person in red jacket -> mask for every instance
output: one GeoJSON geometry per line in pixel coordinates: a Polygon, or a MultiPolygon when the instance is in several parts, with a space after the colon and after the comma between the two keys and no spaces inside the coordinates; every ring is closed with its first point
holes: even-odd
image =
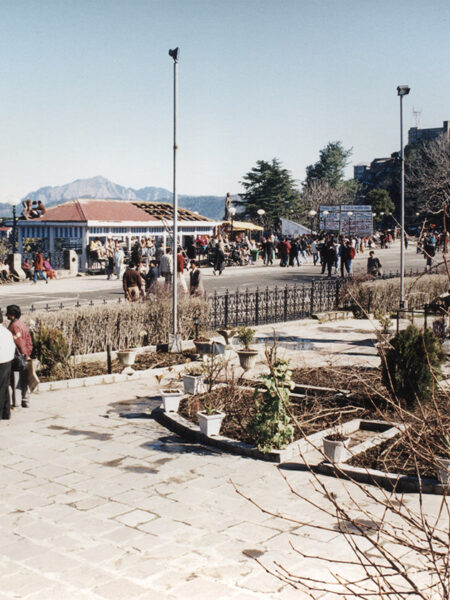
{"type": "Polygon", "coordinates": [[[35,252],[34,257],[33,263],[34,269],[33,282],[37,284],[38,273],[40,279],[44,279],[48,284],[48,279],[44,269],[44,260],[42,254],[39,252],[35,252]]]}
{"type": "MultiPolygon", "coordinates": [[[[21,319],[21,311],[19,306],[15,305],[8,305],[6,311],[6,315],[10,323],[8,328],[12,335],[16,346],[21,355],[26,355],[27,364],[33,349],[33,342],[28,327],[21,319]]],[[[16,390],[20,391],[21,399],[21,403],[22,407],[29,407],[28,364],[26,368],[22,371],[14,373],[14,383],[16,390]]]]}

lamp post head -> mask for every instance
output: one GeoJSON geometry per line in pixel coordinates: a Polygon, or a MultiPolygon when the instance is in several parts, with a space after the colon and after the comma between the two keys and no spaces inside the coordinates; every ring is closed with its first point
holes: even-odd
{"type": "Polygon", "coordinates": [[[310,210],[308,214],[309,214],[310,217],[313,217],[318,213],[314,210],[310,210]]]}
{"type": "Polygon", "coordinates": [[[348,211],[347,214],[348,217],[350,217],[354,214],[353,213],[352,211],[348,211]]]}
{"type": "Polygon", "coordinates": [[[325,218],[329,213],[329,212],[328,210],[324,210],[326,211],[322,211],[324,212],[322,213],[325,218]]]}
{"type": "Polygon", "coordinates": [[[264,215],[266,211],[263,209],[259,209],[258,208],[257,213],[259,216],[263,216],[264,215]]]}
{"type": "Polygon", "coordinates": [[[173,58],[174,62],[178,62],[179,52],[179,47],[176,48],[172,50],[171,48],[169,51],[169,55],[173,58]]]}
{"type": "Polygon", "coordinates": [[[399,85],[397,88],[398,97],[399,96],[404,96],[408,95],[410,91],[410,87],[406,85],[399,85]]]}

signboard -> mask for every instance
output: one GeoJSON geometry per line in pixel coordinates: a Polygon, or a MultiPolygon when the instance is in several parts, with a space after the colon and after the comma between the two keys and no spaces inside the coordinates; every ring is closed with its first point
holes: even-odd
{"type": "Polygon", "coordinates": [[[371,205],[349,205],[327,206],[324,205],[319,207],[319,230],[333,231],[347,235],[352,235],[371,236],[373,232],[373,222],[372,209],[371,205]],[[328,210],[328,215],[323,213],[328,210]]]}

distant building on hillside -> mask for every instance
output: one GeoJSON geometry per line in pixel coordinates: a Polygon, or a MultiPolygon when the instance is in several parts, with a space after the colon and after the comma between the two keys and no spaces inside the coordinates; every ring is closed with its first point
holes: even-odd
{"type": "MultiPolygon", "coordinates": [[[[28,246],[33,247],[38,240],[40,248],[52,257],[59,251],[67,249],[74,249],[79,257],[79,269],[85,272],[87,264],[87,251],[90,241],[97,238],[103,242],[108,238],[118,240],[130,249],[135,241],[143,237],[150,237],[165,247],[171,233],[173,214],[172,205],[168,203],[118,200],[90,199],[75,199],[47,209],[41,217],[30,220],[19,219],[17,223],[19,252],[26,250],[28,246]]],[[[186,237],[196,237],[200,235],[213,235],[215,228],[221,223],[185,209],[178,208],[178,231],[179,243],[183,246],[186,237]]]]}
{"type": "Polygon", "coordinates": [[[410,144],[422,141],[431,141],[436,139],[444,134],[450,140],[450,134],[449,121],[444,121],[442,127],[420,129],[422,128],[414,127],[410,128],[408,132],[408,144],[410,144]]]}

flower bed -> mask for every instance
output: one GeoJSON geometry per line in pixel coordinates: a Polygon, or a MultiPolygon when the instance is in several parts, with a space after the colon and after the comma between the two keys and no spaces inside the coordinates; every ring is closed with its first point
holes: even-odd
{"type": "MultiPolygon", "coordinates": [[[[59,381],[65,379],[70,379],[90,377],[107,374],[107,365],[106,361],[96,361],[92,362],[81,362],[73,366],[58,366],[54,368],[50,374],[39,373],[39,378],[41,382],[59,381]]],[[[193,355],[189,352],[177,353],[166,353],[146,352],[138,355],[132,368],[136,371],[140,371],[152,368],[153,369],[168,367],[189,362],[191,361],[193,355]]],[[[124,370],[124,366],[117,360],[113,360],[111,364],[111,372],[116,374],[120,373],[124,370]]]]}

